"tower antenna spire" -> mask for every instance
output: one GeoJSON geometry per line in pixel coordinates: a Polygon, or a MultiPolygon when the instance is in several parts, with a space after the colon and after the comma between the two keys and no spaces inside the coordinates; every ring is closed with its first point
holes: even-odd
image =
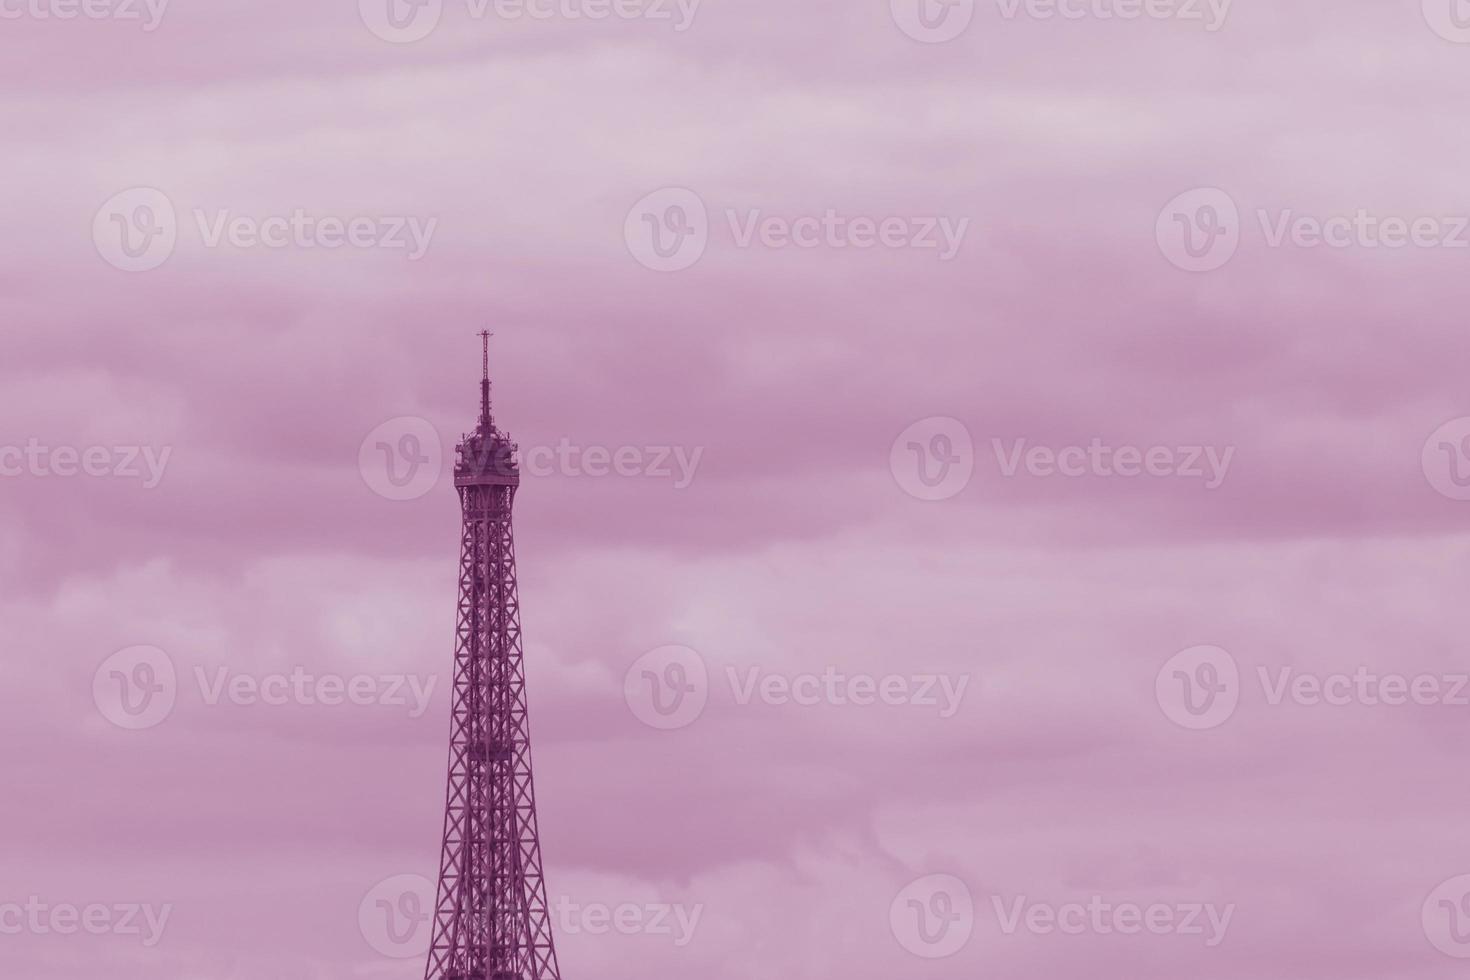
{"type": "Polygon", "coordinates": [[[490,386],[488,352],[488,346],[489,338],[494,335],[487,330],[482,330],[479,335],[482,340],[482,369],[480,427],[487,432],[491,429],[490,400],[490,386]]]}

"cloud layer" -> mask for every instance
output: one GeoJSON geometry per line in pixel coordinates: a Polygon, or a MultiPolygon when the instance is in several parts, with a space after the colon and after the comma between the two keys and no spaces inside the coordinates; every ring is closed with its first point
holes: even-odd
{"type": "MultiPolygon", "coordinates": [[[[447,460],[477,411],[478,329],[492,328],[496,418],[546,464],[519,492],[517,541],[543,840],[567,976],[965,977],[1457,977],[1457,877],[1470,872],[1459,767],[1467,709],[1450,693],[1466,668],[1470,434],[1460,221],[1467,138],[1457,97],[1470,54],[1436,4],[1233,2],[1217,31],[1185,15],[1126,18],[1127,2],[982,4],[952,41],[916,40],[948,7],[877,3],[700,3],[685,31],[673,2],[595,21],[576,3],[543,20],[450,1],[428,37],[401,45],[374,35],[375,5],[173,0],[157,20],[60,18],[61,0],[4,5],[6,229],[0,240],[0,623],[0,734],[12,745],[0,807],[0,972],[15,976],[233,980],[418,976],[413,939],[394,945],[373,902],[386,881],[435,872],[443,792],[459,517],[447,460]],[[128,731],[106,707],[116,652],[141,646],[167,656],[176,703],[160,724],[128,731]],[[1203,189],[1229,202],[1235,251],[1208,272],[1185,272],[1168,202],[1203,189]],[[161,937],[58,928],[51,908],[169,907],[161,937]],[[660,728],[670,646],[700,675],[698,716],[660,728]],[[1074,909],[1132,904],[1229,926],[1127,930],[1074,909]],[[333,703],[320,686],[265,704],[257,689],[294,676],[373,684],[364,703],[333,703]],[[421,714],[386,691],[393,677],[433,684],[421,714]],[[1429,219],[1422,243],[1392,248],[1365,236],[1429,219]],[[702,251],[680,272],[650,269],[668,242],[702,251]],[[390,243],[411,222],[433,230],[421,259],[390,243]],[[1437,684],[1438,699],[1392,698],[1394,678],[1437,684]],[[966,222],[953,257],[920,240],[966,222]],[[1311,245],[1311,223],[1347,229],[1347,245],[1311,245]]],[[[1209,213],[1192,207],[1180,218],[1216,262],[1209,213]]]]}

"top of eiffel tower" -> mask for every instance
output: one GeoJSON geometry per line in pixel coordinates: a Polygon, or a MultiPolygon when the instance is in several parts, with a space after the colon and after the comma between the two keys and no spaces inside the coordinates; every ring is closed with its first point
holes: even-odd
{"type": "Polygon", "coordinates": [[[493,432],[493,423],[490,411],[490,385],[488,349],[489,338],[493,335],[487,330],[482,330],[479,335],[482,339],[482,364],[481,405],[479,425],[482,432],[493,432]]]}
{"type": "Polygon", "coordinates": [[[458,457],[455,467],[455,481],[457,486],[490,484],[516,485],[520,482],[517,457],[518,447],[507,434],[496,428],[491,409],[488,343],[492,333],[483,329],[479,334],[482,341],[482,378],[480,386],[480,410],[477,429],[463,436],[457,448],[458,457]]]}

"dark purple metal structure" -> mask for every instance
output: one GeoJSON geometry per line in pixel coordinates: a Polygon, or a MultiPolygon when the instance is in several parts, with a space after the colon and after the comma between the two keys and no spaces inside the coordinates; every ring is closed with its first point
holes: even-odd
{"type": "Polygon", "coordinates": [[[440,876],[425,980],[559,980],[542,866],[533,782],[511,511],[519,481],[514,442],[495,427],[490,407],[487,332],[483,332],[484,360],[479,425],[458,446],[454,480],[463,508],[452,722],[446,808],[440,876]]]}

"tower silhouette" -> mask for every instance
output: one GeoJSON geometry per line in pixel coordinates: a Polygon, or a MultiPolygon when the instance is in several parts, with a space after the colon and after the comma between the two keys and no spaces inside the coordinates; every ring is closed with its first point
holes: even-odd
{"type": "Polygon", "coordinates": [[[483,364],[479,426],[458,444],[454,476],[463,511],[448,786],[440,873],[425,980],[559,980],[542,867],[532,770],[511,511],[519,480],[515,443],[495,426],[491,411],[487,332],[482,332],[483,364]]]}

